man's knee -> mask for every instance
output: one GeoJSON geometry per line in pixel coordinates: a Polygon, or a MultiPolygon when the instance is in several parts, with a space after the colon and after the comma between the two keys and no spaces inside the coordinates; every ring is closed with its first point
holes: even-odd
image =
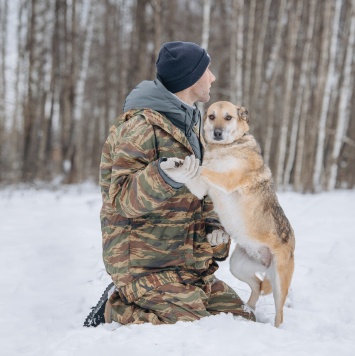
{"type": "Polygon", "coordinates": [[[146,294],[136,302],[141,308],[146,308],[155,313],[163,323],[174,323],[178,321],[194,321],[211,314],[206,309],[207,297],[203,290],[195,286],[176,283],[169,284],[166,284],[155,289],[146,294]]]}

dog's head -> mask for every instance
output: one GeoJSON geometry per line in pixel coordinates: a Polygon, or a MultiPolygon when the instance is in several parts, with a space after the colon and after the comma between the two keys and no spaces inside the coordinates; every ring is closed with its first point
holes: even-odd
{"type": "Polygon", "coordinates": [[[218,144],[228,144],[237,140],[249,131],[249,124],[248,111],[245,107],[238,106],[226,101],[220,101],[212,104],[206,111],[204,117],[204,135],[206,142],[218,144]]]}

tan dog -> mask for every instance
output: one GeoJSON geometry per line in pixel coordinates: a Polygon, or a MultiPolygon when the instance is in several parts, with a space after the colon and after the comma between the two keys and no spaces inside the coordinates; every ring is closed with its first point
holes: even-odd
{"type": "Polygon", "coordinates": [[[211,197],[216,211],[223,226],[237,244],[230,260],[230,268],[233,275],[250,286],[251,294],[247,304],[254,309],[259,296],[262,291],[266,294],[273,291],[276,313],[274,326],[278,327],[283,321],[283,309],[290,285],[294,268],[294,256],[295,240],[293,230],[278,201],[273,185],[271,171],[264,163],[259,146],[252,135],[248,134],[248,112],[245,108],[236,106],[229,102],[222,101],[212,104],[208,109],[204,118],[204,135],[206,143],[206,150],[202,167],[199,176],[186,184],[192,193],[201,199],[207,194],[211,197]]]}

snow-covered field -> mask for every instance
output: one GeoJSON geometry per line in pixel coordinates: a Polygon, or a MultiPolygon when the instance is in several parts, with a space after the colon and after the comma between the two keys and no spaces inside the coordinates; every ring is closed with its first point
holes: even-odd
{"type": "MultiPolygon", "coordinates": [[[[97,328],[83,328],[82,324],[91,307],[95,304],[110,280],[105,272],[101,258],[101,235],[99,221],[99,212],[101,201],[99,190],[96,186],[89,184],[71,187],[63,187],[54,191],[25,188],[8,188],[0,190],[0,355],[86,355],[152,356],[209,355],[312,355],[355,355],[355,191],[339,191],[314,195],[303,195],[292,193],[279,193],[279,199],[294,228],[296,235],[296,266],[284,324],[278,330],[271,325],[274,316],[273,299],[268,296],[261,298],[257,306],[258,323],[248,322],[225,314],[202,319],[196,322],[160,326],[142,325],[120,326],[116,324],[104,325],[97,328]]],[[[233,286],[244,299],[248,298],[250,288],[230,275],[227,262],[221,262],[217,276],[233,286]]]]}

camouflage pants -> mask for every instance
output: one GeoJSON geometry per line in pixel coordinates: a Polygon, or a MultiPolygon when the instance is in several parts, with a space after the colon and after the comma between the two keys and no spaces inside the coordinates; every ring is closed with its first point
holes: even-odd
{"type": "Polygon", "coordinates": [[[255,321],[255,315],[247,308],[243,302],[233,289],[223,282],[213,277],[212,280],[208,282],[202,280],[193,284],[169,283],[158,287],[148,292],[133,303],[128,304],[124,304],[120,298],[118,293],[114,291],[109,300],[112,307],[111,316],[113,320],[121,324],[138,324],[148,322],[155,325],[162,324],[172,324],[178,321],[194,321],[206,316],[214,315],[223,312],[241,316],[249,320],[255,321]]]}

